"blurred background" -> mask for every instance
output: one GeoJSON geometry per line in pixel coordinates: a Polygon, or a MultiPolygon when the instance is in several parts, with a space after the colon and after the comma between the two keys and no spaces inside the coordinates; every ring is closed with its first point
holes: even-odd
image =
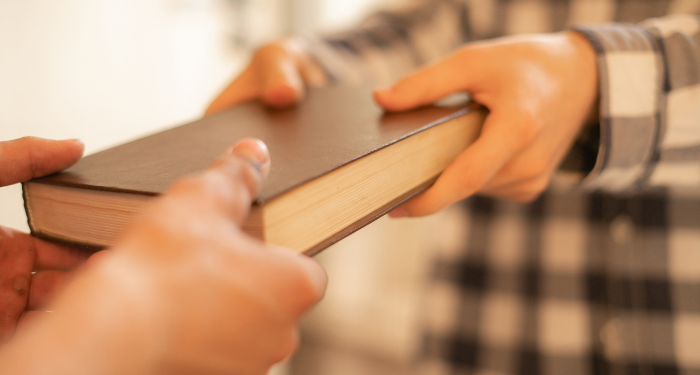
{"type": "MultiPolygon", "coordinates": [[[[301,32],[324,33],[350,26],[378,7],[388,5],[391,0],[0,0],[0,141],[31,135],[56,139],[79,138],[86,143],[88,154],[200,117],[207,105],[247,63],[255,47],[281,35],[301,32]]],[[[316,257],[327,269],[330,280],[326,298],[303,322],[301,347],[292,359],[272,371],[276,374],[334,375],[357,374],[406,374],[419,340],[417,323],[420,312],[422,281],[428,266],[428,252],[445,231],[444,218],[455,213],[447,212],[425,219],[397,220],[382,219],[316,257]]],[[[0,188],[0,225],[27,230],[19,185],[0,188]]]]}

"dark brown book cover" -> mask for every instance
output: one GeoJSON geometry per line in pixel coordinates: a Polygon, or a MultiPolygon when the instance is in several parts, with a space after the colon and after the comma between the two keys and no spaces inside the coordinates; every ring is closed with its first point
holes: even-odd
{"type": "Polygon", "coordinates": [[[272,110],[257,102],[249,102],[191,123],[168,130],[85,157],[64,172],[33,180],[42,183],[83,188],[155,195],[161,193],[177,179],[185,175],[203,170],[229,147],[242,138],[249,137],[259,138],[269,146],[272,163],[270,174],[258,197],[258,203],[262,203],[306,182],[370,153],[418,132],[469,112],[467,104],[457,107],[427,107],[408,112],[387,114],[373,102],[370,89],[360,88],[333,87],[310,90],[303,104],[295,108],[280,110],[272,110]]]}
{"type": "MultiPolygon", "coordinates": [[[[370,88],[331,87],[309,90],[306,100],[294,109],[272,110],[255,100],[206,117],[200,120],[168,130],[85,157],[64,172],[33,180],[33,182],[81,188],[154,195],[161,193],[177,179],[185,175],[203,170],[229,147],[242,138],[251,137],[260,139],[268,145],[272,162],[270,174],[255,203],[261,204],[306,182],[421,131],[474,110],[476,106],[465,102],[455,106],[433,106],[400,113],[386,113],[374,103],[370,88]]],[[[374,216],[380,216],[391,207],[386,207],[374,216]]],[[[392,206],[408,198],[400,197],[392,206]]]]}

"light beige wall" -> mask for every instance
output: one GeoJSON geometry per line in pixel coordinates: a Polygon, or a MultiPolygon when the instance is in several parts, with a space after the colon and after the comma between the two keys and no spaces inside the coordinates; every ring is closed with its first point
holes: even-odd
{"type": "MultiPolygon", "coordinates": [[[[51,138],[81,138],[90,153],[169,126],[199,117],[213,95],[242,63],[244,55],[227,47],[224,20],[218,11],[222,4],[217,0],[185,1],[95,0],[28,0],[26,1],[0,1],[0,136],[0,141],[30,135],[51,138]]],[[[18,186],[0,188],[0,224],[20,229],[27,229],[18,186]]]]}

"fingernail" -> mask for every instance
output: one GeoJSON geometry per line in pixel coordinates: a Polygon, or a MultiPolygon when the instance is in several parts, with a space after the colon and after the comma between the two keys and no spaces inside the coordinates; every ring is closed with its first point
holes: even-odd
{"type": "Polygon", "coordinates": [[[269,152],[266,145],[262,141],[255,139],[249,138],[251,139],[245,139],[239,142],[231,148],[231,153],[236,153],[246,157],[257,164],[261,165],[266,164],[269,160],[269,152]]]}
{"type": "Polygon", "coordinates": [[[389,212],[389,216],[393,218],[399,218],[408,216],[408,212],[403,208],[401,207],[399,207],[389,212]]]}
{"type": "Polygon", "coordinates": [[[251,161],[256,167],[259,170],[265,175],[269,172],[270,160],[269,151],[266,145],[261,140],[251,138],[245,139],[239,142],[231,148],[230,153],[234,153],[242,156],[251,161]]]}
{"type": "Polygon", "coordinates": [[[80,145],[84,146],[84,142],[79,139],[70,139],[67,141],[71,141],[80,145]]]}

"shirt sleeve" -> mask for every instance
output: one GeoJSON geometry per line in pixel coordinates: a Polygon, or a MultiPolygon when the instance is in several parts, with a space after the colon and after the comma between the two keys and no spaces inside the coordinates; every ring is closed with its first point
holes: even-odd
{"type": "Polygon", "coordinates": [[[593,26],[579,26],[574,29],[584,34],[596,51],[600,91],[600,144],[595,166],[584,182],[585,187],[613,191],[628,190],[646,186],[700,186],[700,20],[694,15],[673,15],[646,21],[640,24],[612,24],[593,26]]]}
{"type": "Polygon", "coordinates": [[[400,7],[374,14],[368,18],[358,27],[350,31],[322,37],[304,35],[297,37],[322,67],[333,82],[348,84],[388,84],[409,73],[425,63],[445,55],[468,40],[469,36],[465,2],[454,0],[416,0],[400,2],[400,7]]]}

